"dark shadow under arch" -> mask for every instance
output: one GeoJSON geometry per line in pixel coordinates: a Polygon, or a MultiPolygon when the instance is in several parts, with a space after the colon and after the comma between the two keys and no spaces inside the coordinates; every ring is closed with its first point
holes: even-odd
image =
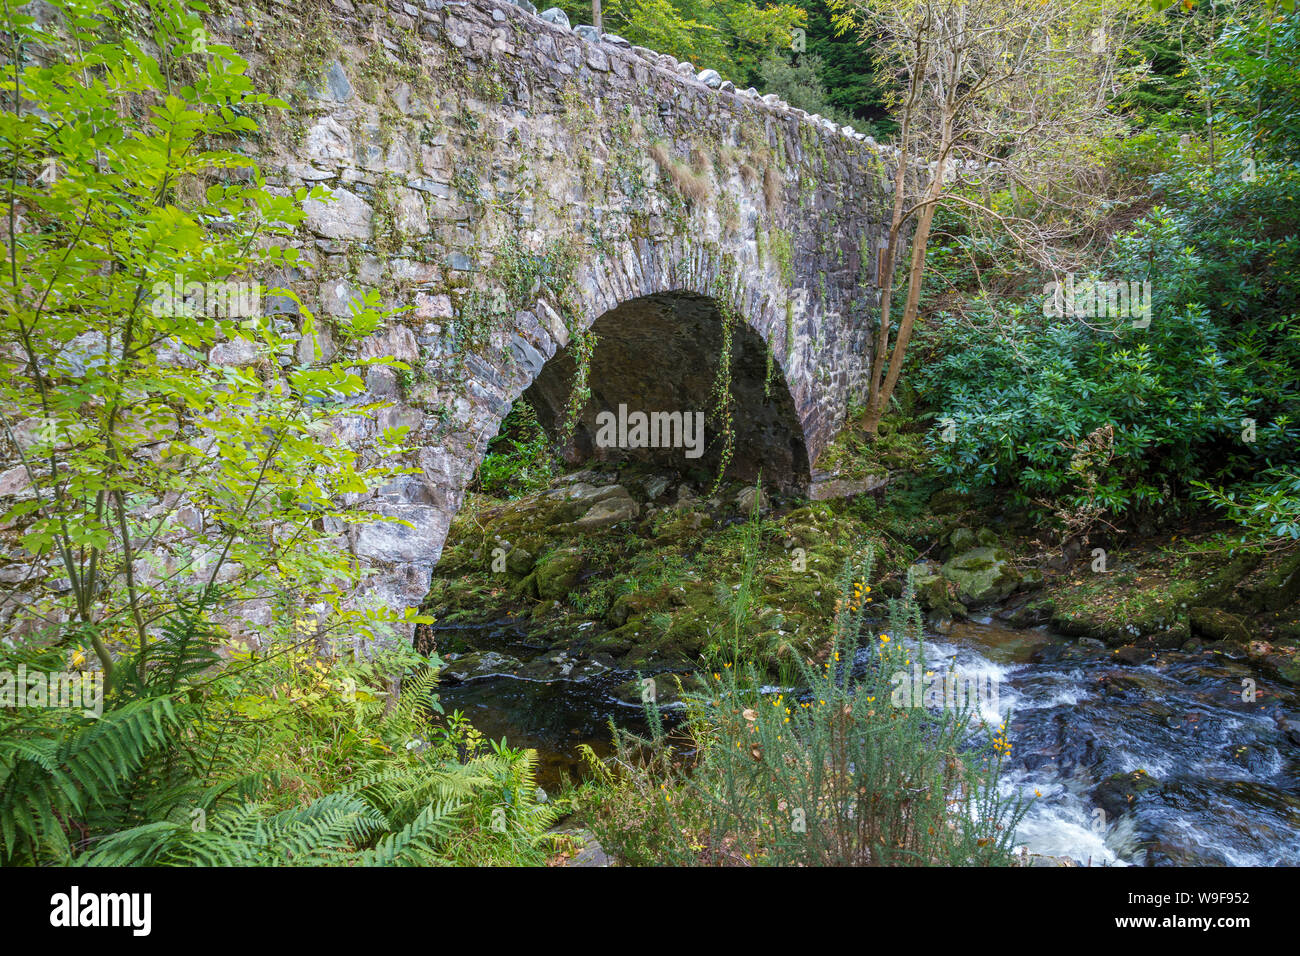
{"type": "MultiPolygon", "coordinates": [[[[597,336],[589,377],[591,395],[564,454],[574,461],[601,458],[643,460],[684,473],[716,474],[723,445],[722,423],[715,417],[713,391],[723,344],[722,316],[714,299],[690,292],[668,292],[627,300],[599,317],[590,329],[597,336]],[[617,412],[621,404],[630,411],[705,412],[706,447],[702,458],[688,459],[682,449],[597,448],[597,415],[603,411],[617,412]]],[[[779,364],[768,361],[767,346],[755,330],[741,320],[733,325],[731,354],[735,444],[727,476],[750,482],[762,472],[764,484],[788,493],[804,493],[809,485],[809,464],[802,426],[779,364]]],[[[576,370],[572,347],[561,350],[546,364],[524,394],[544,427],[554,435],[560,426],[576,370]]]]}

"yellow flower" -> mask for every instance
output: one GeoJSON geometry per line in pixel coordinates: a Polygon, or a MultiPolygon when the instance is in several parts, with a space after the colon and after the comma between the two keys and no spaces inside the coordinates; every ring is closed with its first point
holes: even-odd
{"type": "Polygon", "coordinates": [[[882,643],[888,643],[890,640],[890,636],[883,634],[879,636],[882,643]]]}

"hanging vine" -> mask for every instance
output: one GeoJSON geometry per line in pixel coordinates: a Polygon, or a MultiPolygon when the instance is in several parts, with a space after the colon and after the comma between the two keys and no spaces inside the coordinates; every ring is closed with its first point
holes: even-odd
{"type": "Polygon", "coordinates": [[[708,495],[716,492],[734,455],[735,441],[734,413],[735,400],[732,388],[734,329],[740,320],[733,303],[737,300],[740,283],[735,257],[710,250],[721,259],[721,264],[711,284],[711,295],[718,308],[721,324],[722,339],[717,372],[711,389],[712,412],[722,429],[723,441],[717,473],[708,495]]]}
{"type": "Polygon", "coordinates": [[[775,364],[773,351],[770,346],[765,346],[766,358],[766,365],[764,381],[764,396],[765,400],[770,399],[770,390],[773,379],[774,381],[775,364]]]}
{"type": "Polygon", "coordinates": [[[732,349],[735,315],[729,307],[719,303],[722,334],[722,341],[718,369],[712,388],[713,414],[722,427],[723,441],[717,473],[708,494],[713,495],[721,485],[725,472],[733,456],[735,443],[734,414],[735,399],[732,390],[732,349]]]}

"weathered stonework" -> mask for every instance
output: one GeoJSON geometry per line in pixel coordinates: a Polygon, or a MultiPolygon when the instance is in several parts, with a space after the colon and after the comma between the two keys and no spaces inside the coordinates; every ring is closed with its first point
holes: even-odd
{"type": "MultiPolygon", "coordinates": [[[[392,402],[372,420],[340,427],[340,437],[359,446],[388,425],[408,425],[411,464],[420,470],[370,496],[366,508],[407,519],[413,527],[380,522],[349,531],[349,546],[360,561],[381,571],[365,583],[368,600],[416,606],[423,598],[452,516],[504,414],[571,338],[603,317],[635,324],[652,304],[663,323],[677,303],[706,303],[720,316],[734,316],[771,354],[770,388],[780,390],[781,409],[760,414],[751,389],[738,395],[737,430],[753,420],[749,458],[777,455],[771,466],[798,481],[837,432],[849,398],[863,392],[876,297],[875,262],[888,211],[887,174],[876,146],[862,137],[676,61],[618,40],[593,42],[522,7],[491,0],[390,2],[386,7],[335,0],[330,5],[238,9],[213,21],[213,31],[250,57],[256,77],[293,103],[287,118],[270,118],[261,142],[245,144],[276,189],[325,184],[334,201],[308,201],[301,247],[310,272],[287,277],[320,319],[346,315],[352,298],[372,289],[407,312],[357,347],[359,356],[393,355],[412,366],[408,376],[371,368],[367,399],[392,402]],[[299,41],[279,17],[289,17],[309,35],[299,41]]],[[[598,345],[591,386],[597,398],[608,391],[598,345]]],[[[689,377],[681,348],[658,368],[689,377]]],[[[653,347],[653,336],[622,336],[625,349],[653,347]]],[[[327,358],[339,346],[327,331],[316,344],[327,358]]],[[[718,361],[701,343],[701,369],[718,361]]],[[[656,386],[660,395],[675,394],[672,381],[656,386]]]]}

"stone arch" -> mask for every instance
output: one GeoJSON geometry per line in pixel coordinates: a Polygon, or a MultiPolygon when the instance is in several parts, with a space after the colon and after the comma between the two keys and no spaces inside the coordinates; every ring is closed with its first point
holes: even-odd
{"type": "MultiPolygon", "coordinates": [[[[801,447],[789,451],[788,490],[806,488],[809,466],[834,435],[841,420],[851,386],[850,375],[857,353],[834,340],[839,318],[828,303],[818,303],[800,279],[790,289],[777,269],[760,261],[756,252],[740,260],[709,242],[678,238],[662,241],[630,239],[582,262],[577,271],[572,292],[579,308],[581,329],[597,331],[607,322],[630,317],[652,305],[667,306],[680,323],[683,310],[696,313],[695,325],[720,327],[723,312],[730,314],[740,332],[735,339],[749,345],[739,353],[742,361],[766,363],[770,351],[772,366],[769,394],[788,404],[784,420],[801,447]],[[832,359],[840,367],[832,377],[816,375],[832,359]]],[[[448,476],[454,496],[453,513],[510,407],[542,378],[540,390],[547,392],[545,404],[556,408],[567,398],[567,390],[543,370],[558,358],[562,370],[571,333],[560,316],[560,308],[543,293],[532,308],[518,311],[511,329],[504,330],[495,352],[511,355],[507,371],[476,362],[480,379],[468,384],[480,413],[471,456],[448,476]]],[[[710,339],[692,364],[701,367],[721,352],[710,339]]],[[[752,374],[739,377],[744,381],[763,379],[752,374]]]]}
{"type": "MultiPolygon", "coordinates": [[[[812,333],[812,327],[835,323],[803,288],[787,289],[779,275],[755,262],[739,263],[708,243],[676,238],[661,242],[631,239],[581,263],[574,278],[573,298],[578,304],[583,331],[631,303],[706,303],[710,309],[730,311],[748,348],[743,380],[753,382],[753,360],[772,352],[773,378],[769,392],[777,394],[779,407],[763,421],[770,439],[777,421],[793,431],[782,485],[796,491],[807,485],[809,467],[832,437],[842,416],[849,383],[820,380],[808,370],[827,366],[834,341],[812,333]]],[[[509,326],[498,330],[486,351],[463,356],[463,378],[446,384],[447,397],[454,397],[458,433],[425,445],[416,453],[420,474],[404,476],[382,490],[367,506],[372,511],[407,524],[386,521],[361,525],[348,531],[355,556],[377,571],[362,587],[363,599],[396,607],[421,604],[453,518],[463,502],[465,492],[510,408],[569,342],[570,334],[557,305],[544,292],[530,308],[518,310],[509,326]]],[[[400,401],[377,424],[399,424],[411,410],[400,401]]],[[[415,316],[428,306],[416,299],[415,316]]]]}

